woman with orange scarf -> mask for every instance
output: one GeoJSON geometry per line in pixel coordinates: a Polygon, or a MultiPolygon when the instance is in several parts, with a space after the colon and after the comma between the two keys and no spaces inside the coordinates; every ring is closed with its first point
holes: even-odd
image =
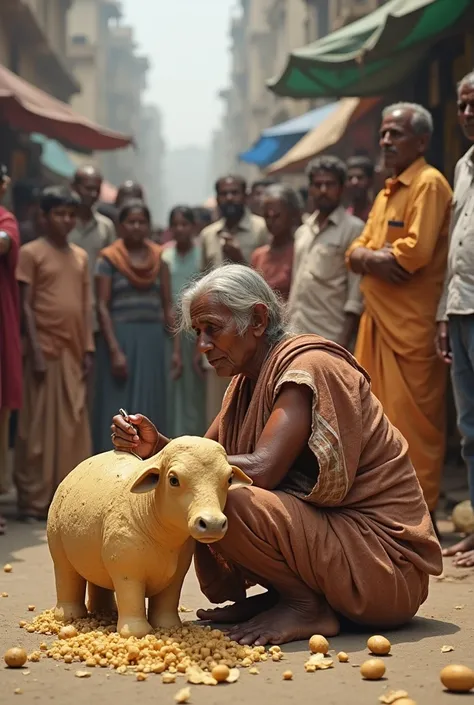
{"type": "Polygon", "coordinates": [[[98,453],[112,448],[110,433],[110,419],[119,408],[136,408],[137,404],[145,405],[151,417],[160,418],[160,424],[166,425],[165,370],[164,344],[165,328],[172,329],[172,319],[169,270],[162,258],[162,248],[150,239],[151,219],[149,209],[141,200],[129,200],[120,210],[118,218],[118,239],[102,251],[97,263],[96,274],[96,295],[101,335],[98,340],[93,433],[94,451],[98,453]]]}

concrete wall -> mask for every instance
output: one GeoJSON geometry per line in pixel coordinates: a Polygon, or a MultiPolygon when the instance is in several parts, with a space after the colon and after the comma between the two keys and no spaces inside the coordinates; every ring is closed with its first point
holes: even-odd
{"type": "Polygon", "coordinates": [[[69,37],[76,35],[85,35],[91,45],[97,45],[99,38],[99,16],[100,4],[99,0],[74,0],[74,1],[68,13],[67,22],[67,32],[69,37]]]}

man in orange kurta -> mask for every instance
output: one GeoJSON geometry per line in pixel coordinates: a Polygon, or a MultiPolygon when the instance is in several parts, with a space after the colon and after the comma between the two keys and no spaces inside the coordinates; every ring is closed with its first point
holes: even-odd
{"type": "Polygon", "coordinates": [[[390,421],[402,432],[409,444],[409,453],[433,519],[438,500],[445,447],[445,406],[446,370],[435,351],[436,313],[442,289],[447,260],[448,231],[452,191],[442,174],[426,162],[424,157],[433,129],[431,114],[420,106],[406,103],[391,106],[384,111],[380,137],[380,144],[386,167],[393,174],[377,197],[363,233],[349,248],[347,255],[350,268],[363,276],[361,288],[365,299],[365,312],[361,320],[355,354],[359,362],[371,375],[373,392],[379,398],[390,421]]]}

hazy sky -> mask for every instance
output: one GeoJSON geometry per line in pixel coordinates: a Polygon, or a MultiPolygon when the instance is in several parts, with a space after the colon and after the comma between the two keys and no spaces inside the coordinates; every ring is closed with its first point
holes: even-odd
{"type": "Polygon", "coordinates": [[[222,107],[216,92],[227,85],[229,69],[229,20],[232,8],[237,5],[237,0],[122,0],[126,21],[135,28],[136,37],[140,50],[150,58],[152,65],[149,75],[148,99],[161,107],[164,118],[164,132],[168,148],[207,144],[213,129],[218,125],[222,107]]]}

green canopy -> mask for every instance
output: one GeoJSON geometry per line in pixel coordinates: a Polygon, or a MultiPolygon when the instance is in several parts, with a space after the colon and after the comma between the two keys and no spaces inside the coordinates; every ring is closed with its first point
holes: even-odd
{"type": "Polygon", "coordinates": [[[454,26],[460,22],[470,6],[474,6],[474,0],[390,0],[375,11],[305,47],[292,52],[282,76],[268,81],[268,88],[278,95],[296,98],[374,96],[384,92],[402,80],[423,57],[431,45],[442,36],[453,31],[454,26]]]}

